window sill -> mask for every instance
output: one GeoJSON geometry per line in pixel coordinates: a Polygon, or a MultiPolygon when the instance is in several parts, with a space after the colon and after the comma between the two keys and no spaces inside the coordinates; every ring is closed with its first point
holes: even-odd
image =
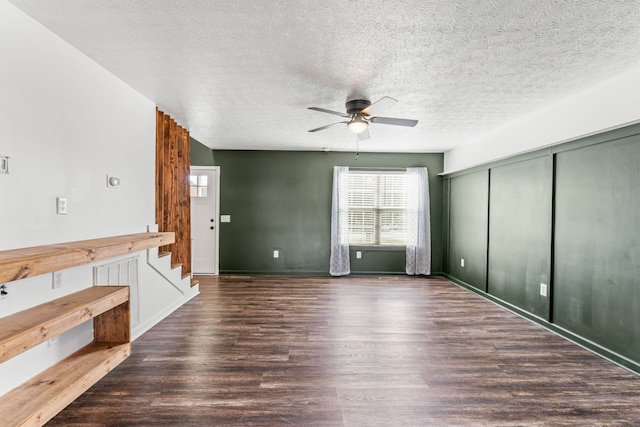
{"type": "Polygon", "coordinates": [[[406,251],[406,245],[349,245],[350,252],[355,251],[380,251],[393,252],[395,251],[402,252],[406,251]]]}

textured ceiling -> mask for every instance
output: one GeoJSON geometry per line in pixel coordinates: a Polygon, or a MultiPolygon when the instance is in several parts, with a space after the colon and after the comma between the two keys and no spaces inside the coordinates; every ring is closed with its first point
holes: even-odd
{"type": "Polygon", "coordinates": [[[17,6],[150,99],[189,130],[192,136],[210,147],[222,149],[355,150],[355,136],[341,125],[313,134],[306,130],[341,120],[337,117],[305,109],[313,105],[343,112],[346,99],[364,96],[373,101],[387,95],[400,101],[383,116],[419,119],[415,129],[378,124],[370,126],[371,140],[360,143],[360,151],[442,152],[507,122],[640,64],[640,0],[371,0],[367,1],[343,0],[304,1],[300,0],[11,0],[17,6]]]}

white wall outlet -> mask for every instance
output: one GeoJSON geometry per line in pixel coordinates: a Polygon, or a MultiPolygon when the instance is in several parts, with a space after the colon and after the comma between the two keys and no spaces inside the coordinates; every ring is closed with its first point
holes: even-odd
{"type": "Polygon", "coordinates": [[[464,258],[461,258],[460,262],[460,266],[463,267],[465,266],[465,262],[464,258]]]}
{"type": "Polygon", "coordinates": [[[223,223],[229,223],[231,222],[231,218],[230,215],[221,215],[220,218],[220,222],[223,223]]]}
{"type": "Polygon", "coordinates": [[[58,271],[59,272],[53,272],[52,275],[52,289],[56,289],[62,287],[63,285],[63,276],[62,272],[58,271]]]}
{"type": "Polygon", "coordinates": [[[356,259],[361,259],[362,257],[362,252],[360,251],[356,251],[356,259]]]}
{"type": "Polygon", "coordinates": [[[540,283],[540,295],[544,297],[547,297],[548,293],[548,285],[544,283],[540,283]]]}
{"type": "Polygon", "coordinates": [[[67,198],[61,197],[57,197],[56,200],[56,213],[59,215],[66,215],[67,213],[67,198]]]}
{"type": "Polygon", "coordinates": [[[59,338],[59,336],[54,336],[56,337],[53,337],[47,341],[47,346],[50,347],[57,343],[59,338]]]}
{"type": "Polygon", "coordinates": [[[275,258],[279,258],[279,250],[274,250],[273,253],[273,257],[275,258]]]}

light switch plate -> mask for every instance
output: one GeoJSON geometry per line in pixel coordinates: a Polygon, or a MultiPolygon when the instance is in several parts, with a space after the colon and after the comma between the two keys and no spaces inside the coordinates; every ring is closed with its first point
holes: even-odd
{"type": "Polygon", "coordinates": [[[8,156],[0,155],[0,174],[9,174],[9,158],[8,156]]]}
{"type": "Polygon", "coordinates": [[[356,259],[361,259],[362,257],[362,252],[360,251],[356,251],[356,259]]]}
{"type": "Polygon", "coordinates": [[[231,221],[230,215],[221,215],[220,218],[220,222],[223,223],[230,223],[231,221]]]}
{"type": "Polygon", "coordinates": [[[273,253],[273,257],[275,258],[279,258],[279,250],[274,250],[273,253]]]}
{"type": "Polygon", "coordinates": [[[465,262],[464,258],[461,258],[460,264],[462,268],[463,267],[465,266],[465,262]]]}

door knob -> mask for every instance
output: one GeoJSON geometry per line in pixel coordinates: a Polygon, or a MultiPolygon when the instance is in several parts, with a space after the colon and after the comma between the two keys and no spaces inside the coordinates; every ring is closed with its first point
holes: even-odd
{"type": "Polygon", "coordinates": [[[214,221],[213,217],[211,220],[210,218],[210,222],[214,222],[214,221]]]}
{"type": "Polygon", "coordinates": [[[213,230],[214,228],[214,226],[212,226],[209,228],[213,230]]]}

